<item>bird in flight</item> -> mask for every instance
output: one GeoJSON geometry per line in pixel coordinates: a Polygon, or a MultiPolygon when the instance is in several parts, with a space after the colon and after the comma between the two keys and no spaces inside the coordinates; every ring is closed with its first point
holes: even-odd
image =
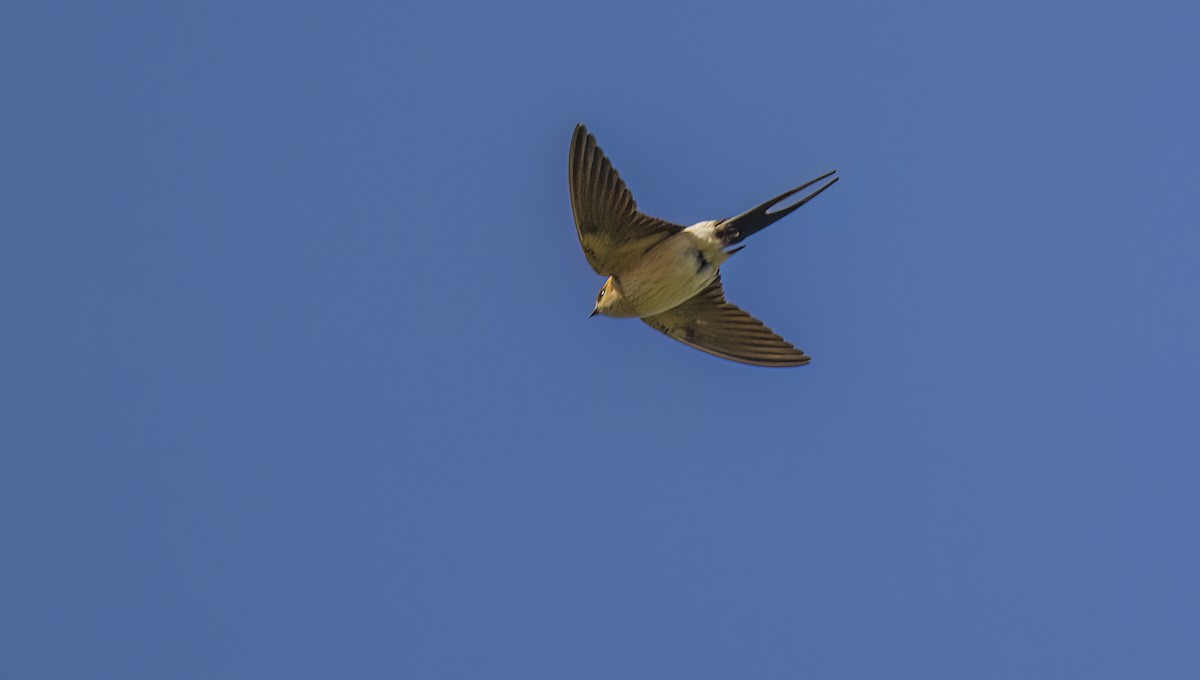
{"type": "Polygon", "coordinates": [[[686,227],[640,213],[629,190],[584,125],[576,125],[569,152],[569,180],[572,209],[579,239],[588,262],[597,273],[609,277],[597,295],[592,313],[621,318],[640,317],[645,323],[672,338],[710,354],[736,362],[769,367],[802,366],[811,358],[741,309],[725,301],[719,268],[728,258],[743,248],[739,243],[812,200],[839,180],[835,177],[790,206],[771,213],[770,209],[797,193],[836,174],[833,170],[733,218],[702,221],[686,227]]]}

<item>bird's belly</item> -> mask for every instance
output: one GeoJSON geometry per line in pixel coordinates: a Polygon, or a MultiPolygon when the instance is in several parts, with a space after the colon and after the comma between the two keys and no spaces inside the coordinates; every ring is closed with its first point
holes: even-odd
{"type": "Polygon", "coordinates": [[[640,317],[651,316],[676,307],[702,291],[717,275],[717,267],[700,254],[699,250],[685,239],[672,238],[653,249],[642,258],[637,267],[620,275],[621,292],[640,317]]]}

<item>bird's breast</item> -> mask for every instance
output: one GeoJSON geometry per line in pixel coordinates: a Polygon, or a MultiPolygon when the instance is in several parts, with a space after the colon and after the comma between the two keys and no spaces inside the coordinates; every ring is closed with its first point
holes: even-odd
{"type": "Polygon", "coordinates": [[[719,251],[715,255],[685,231],[663,241],[648,251],[631,267],[619,275],[623,295],[641,317],[651,316],[672,309],[699,293],[716,277],[719,266],[725,259],[719,251]]]}

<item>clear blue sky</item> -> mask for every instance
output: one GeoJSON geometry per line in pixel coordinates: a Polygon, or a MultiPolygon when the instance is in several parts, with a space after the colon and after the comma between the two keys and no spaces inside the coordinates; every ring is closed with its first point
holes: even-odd
{"type": "Polygon", "coordinates": [[[1200,12],[1193,3],[518,3],[22,3],[0,9],[0,670],[4,678],[1200,678],[1200,302],[1200,87],[1200,12]],[[684,223],[735,214],[833,167],[844,178],[835,188],[757,237],[725,269],[727,295],[814,356],[811,366],[780,372],[726,363],[672,342],[636,321],[586,318],[601,280],[586,265],[572,225],[566,181],[567,144],[575,122],[589,125],[647,213],[684,223]]]}

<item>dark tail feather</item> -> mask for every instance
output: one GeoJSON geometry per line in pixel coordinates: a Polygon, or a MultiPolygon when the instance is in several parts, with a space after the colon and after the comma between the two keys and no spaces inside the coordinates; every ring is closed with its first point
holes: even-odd
{"type": "Polygon", "coordinates": [[[781,219],[811,200],[837,182],[839,178],[835,177],[815,191],[787,208],[774,212],[768,212],[771,208],[800,191],[835,174],[836,170],[825,174],[774,198],[742,214],[724,221],[718,228],[718,234],[727,246],[736,244],[781,219]]]}

